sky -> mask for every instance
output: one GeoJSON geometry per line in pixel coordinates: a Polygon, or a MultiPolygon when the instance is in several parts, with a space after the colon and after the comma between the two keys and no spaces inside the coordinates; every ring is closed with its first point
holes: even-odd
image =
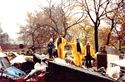
{"type": "Polygon", "coordinates": [[[17,33],[20,31],[19,26],[20,25],[25,25],[26,21],[25,21],[27,13],[28,12],[33,12],[33,11],[38,9],[40,4],[43,6],[47,3],[46,2],[45,0],[0,0],[0,19],[1,27],[4,32],[8,33],[11,39],[16,40],[18,36],[17,33]]]}

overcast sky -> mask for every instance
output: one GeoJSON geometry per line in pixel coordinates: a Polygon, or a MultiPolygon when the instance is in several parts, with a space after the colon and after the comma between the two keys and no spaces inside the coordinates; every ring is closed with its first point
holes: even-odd
{"type": "Polygon", "coordinates": [[[37,9],[38,7],[38,5],[42,4],[42,6],[46,5],[46,0],[0,0],[0,20],[1,26],[4,32],[7,32],[11,38],[15,40],[18,36],[17,35],[18,31],[19,33],[19,25],[23,25],[25,24],[25,20],[27,11],[30,11],[31,12],[37,9]]]}

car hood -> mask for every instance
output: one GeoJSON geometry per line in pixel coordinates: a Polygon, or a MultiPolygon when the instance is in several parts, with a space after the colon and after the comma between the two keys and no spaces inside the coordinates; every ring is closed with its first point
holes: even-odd
{"type": "Polygon", "coordinates": [[[16,68],[17,67],[12,66],[6,69],[6,71],[7,73],[17,78],[20,78],[26,76],[26,73],[25,72],[21,70],[16,68]]]}

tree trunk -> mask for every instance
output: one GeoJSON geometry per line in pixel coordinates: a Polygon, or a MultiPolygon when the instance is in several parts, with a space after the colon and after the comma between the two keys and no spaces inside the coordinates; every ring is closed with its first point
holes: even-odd
{"type": "Polygon", "coordinates": [[[64,29],[64,32],[63,37],[65,38],[67,34],[67,29],[64,29]]]}
{"type": "Polygon", "coordinates": [[[110,31],[107,37],[107,40],[106,45],[109,45],[110,41],[111,33],[114,27],[115,27],[114,20],[115,19],[110,20],[112,21],[112,23],[110,31]]]}
{"type": "Polygon", "coordinates": [[[109,45],[110,41],[111,32],[109,32],[107,39],[106,45],[109,45]]]}
{"type": "Polygon", "coordinates": [[[95,32],[94,36],[95,42],[95,52],[98,52],[98,28],[95,24],[95,29],[94,27],[95,32]]]}
{"type": "Polygon", "coordinates": [[[119,50],[121,50],[121,38],[119,41],[119,50]]]}
{"type": "Polygon", "coordinates": [[[34,34],[32,32],[32,44],[34,47],[35,43],[34,38],[34,34]]]}

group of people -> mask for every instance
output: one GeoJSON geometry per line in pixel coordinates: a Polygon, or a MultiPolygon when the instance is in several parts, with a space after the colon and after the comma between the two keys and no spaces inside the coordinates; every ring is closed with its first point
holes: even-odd
{"type": "MultiPolygon", "coordinates": [[[[93,60],[94,62],[96,60],[96,56],[95,55],[94,50],[88,41],[87,43],[83,48],[83,46],[80,41],[81,40],[77,39],[72,42],[67,42],[67,45],[71,46],[72,53],[73,57],[74,63],[76,66],[81,67],[83,63],[84,60],[85,62],[85,66],[88,68],[92,67],[91,61],[93,60]]],[[[50,58],[51,58],[55,56],[64,60],[65,59],[65,55],[64,51],[66,43],[66,40],[62,37],[60,37],[55,41],[55,45],[52,38],[51,40],[50,38],[50,42],[48,44],[48,51],[50,58]]]]}

